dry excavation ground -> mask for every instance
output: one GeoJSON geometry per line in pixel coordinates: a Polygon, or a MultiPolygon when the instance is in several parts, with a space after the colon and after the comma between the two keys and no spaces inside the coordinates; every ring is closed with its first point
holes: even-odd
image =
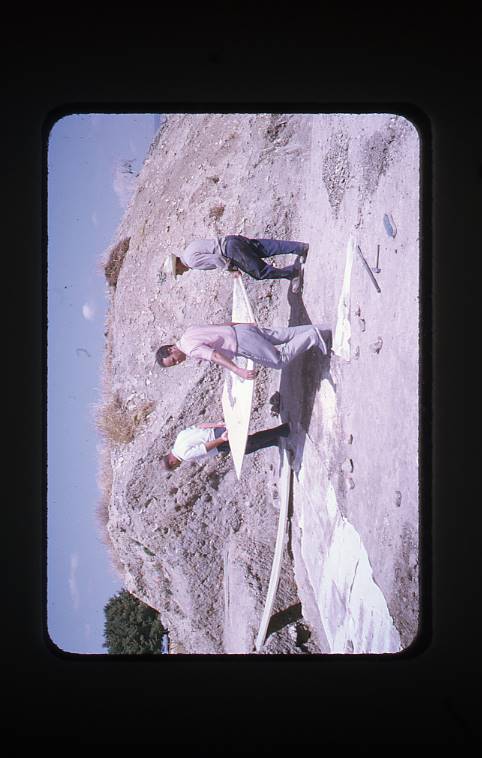
{"type": "MultiPolygon", "coordinates": [[[[280,372],[259,368],[255,389],[250,432],[289,420],[293,433],[288,443],[293,474],[288,526],[280,583],[263,653],[398,652],[412,642],[418,627],[418,402],[419,140],[413,125],[395,114],[217,114],[168,115],[139,176],[137,191],[124,216],[116,238],[131,240],[110,291],[105,368],[106,402],[114,396],[124,416],[137,419],[131,441],[107,441],[106,456],[113,483],[107,487],[109,540],[126,588],[158,611],[169,632],[172,653],[252,653],[267,591],[275,543],[279,505],[280,451],[272,447],[246,457],[239,483],[228,455],[186,464],[165,477],[158,462],[182,428],[200,422],[222,420],[221,397],[224,375],[218,367],[193,360],[164,371],[153,360],[157,347],[180,336],[188,325],[230,321],[232,278],[222,271],[190,271],[173,283],[161,272],[165,253],[180,251],[192,238],[237,233],[250,237],[292,239],[310,242],[303,291],[295,295],[286,280],[258,282],[244,275],[243,280],[260,325],[321,324],[344,338],[328,359],[313,349],[280,372]],[[355,251],[349,277],[347,259],[350,242],[358,245],[372,268],[379,253],[378,292],[355,251]],[[269,400],[276,390],[281,396],[279,415],[273,416],[269,400]],[[395,236],[389,236],[382,219],[390,213],[395,236]]],[[[276,258],[276,266],[290,262],[289,256],[276,258]]]]}

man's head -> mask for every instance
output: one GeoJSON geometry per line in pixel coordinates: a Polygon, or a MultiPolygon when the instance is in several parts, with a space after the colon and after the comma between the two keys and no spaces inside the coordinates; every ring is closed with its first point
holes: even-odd
{"type": "Polygon", "coordinates": [[[165,259],[163,266],[164,272],[175,278],[181,275],[190,269],[186,266],[182,262],[179,257],[174,254],[168,254],[165,259]]]}
{"type": "Polygon", "coordinates": [[[160,458],[161,467],[165,472],[172,471],[180,465],[181,461],[172,454],[172,452],[170,452],[160,458]]]}
{"type": "Polygon", "coordinates": [[[176,276],[179,276],[189,270],[189,267],[184,264],[183,263],[180,259],[180,258],[176,257],[176,267],[175,272],[176,270],[176,276]]]}
{"type": "Polygon", "coordinates": [[[159,348],[156,353],[156,361],[163,367],[171,367],[180,363],[186,359],[186,354],[174,345],[164,345],[159,348]]]}

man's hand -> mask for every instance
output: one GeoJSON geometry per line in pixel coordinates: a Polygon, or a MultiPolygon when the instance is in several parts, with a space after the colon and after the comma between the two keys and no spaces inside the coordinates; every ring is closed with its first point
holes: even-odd
{"type": "Polygon", "coordinates": [[[226,429],[223,433],[220,438],[221,439],[225,441],[228,441],[228,430],[226,429]]]}
{"type": "Polygon", "coordinates": [[[241,378],[246,379],[254,380],[256,376],[256,372],[253,368],[253,370],[244,369],[238,366],[238,370],[236,372],[241,378]]]}
{"type": "Polygon", "coordinates": [[[231,371],[237,375],[245,379],[254,379],[257,373],[253,370],[247,370],[240,367],[233,361],[227,358],[216,350],[214,350],[212,354],[211,361],[231,371]]]}

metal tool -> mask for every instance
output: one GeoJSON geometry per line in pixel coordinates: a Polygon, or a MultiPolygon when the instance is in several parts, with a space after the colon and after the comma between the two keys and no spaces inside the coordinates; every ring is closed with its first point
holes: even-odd
{"type": "Polygon", "coordinates": [[[397,229],[395,223],[391,214],[384,214],[383,221],[385,229],[388,235],[393,238],[397,235],[397,229]]]}
{"type": "Polygon", "coordinates": [[[357,251],[375,287],[380,294],[381,290],[370,268],[370,267],[364,257],[358,244],[357,247],[357,251]]]}
{"type": "Polygon", "coordinates": [[[372,271],[376,273],[380,273],[381,271],[381,269],[379,267],[379,257],[380,245],[378,245],[377,248],[377,255],[376,266],[374,267],[372,267],[372,271]]]}

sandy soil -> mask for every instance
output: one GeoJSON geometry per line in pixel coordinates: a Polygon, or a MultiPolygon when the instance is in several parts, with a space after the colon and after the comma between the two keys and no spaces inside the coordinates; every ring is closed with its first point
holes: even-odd
{"type": "Polygon", "coordinates": [[[111,299],[108,340],[112,353],[111,386],[132,413],[142,403],[152,399],[156,407],[131,443],[112,446],[113,485],[108,528],[116,553],[123,565],[125,587],[157,609],[170,632],[172,653],[252,653],[268,585],[277,527],[280,452],[272,447],[247,457],[239,483],[228,456],[184,465],[165,478],[157,463],[180,429],[199,421],[221,421],[222,370],[194,360],[164,372],[154,364],[154,349],[180,335],[188,325],[230,320],[232,280],[227,273],[191,271],[174,284],[160,271],[166,252],[179,250],[193,238],[232,233],[308,241],[310,245],[303,292],[295,296],[286,281],[259,282],[242,277],[260,325],[323,324],[335,332],[349,236],[354,235],[371,267],[380,245],[379,294],[358,258],[353,263],[348,310],[352,333],[349,358],[333,355],[326,361],[312,350],[281,373],[259,369],[250,432],[291,420],[294,432],[290,444],[294,474],[289,526],[274,613],[262,653],[379,652],[378,618],[393,651],[407,646],[416,634],[418,614],[418,201],[418,137],[406,120],[385,114],[366,115],[235,114],[231,115],[173,115],[161,129],[139,176],[138,187],[117,233],[132,238],[111,299]],[[396,237],[389,237],[383,225],[383,214],[391,212],[397,228],[396,237]],[[280,416],[272,416],[269,398],[278,389],[281,395],[280,416]],[[383,345],[377,353],[373,346],[380,337],[383,345]]]}

